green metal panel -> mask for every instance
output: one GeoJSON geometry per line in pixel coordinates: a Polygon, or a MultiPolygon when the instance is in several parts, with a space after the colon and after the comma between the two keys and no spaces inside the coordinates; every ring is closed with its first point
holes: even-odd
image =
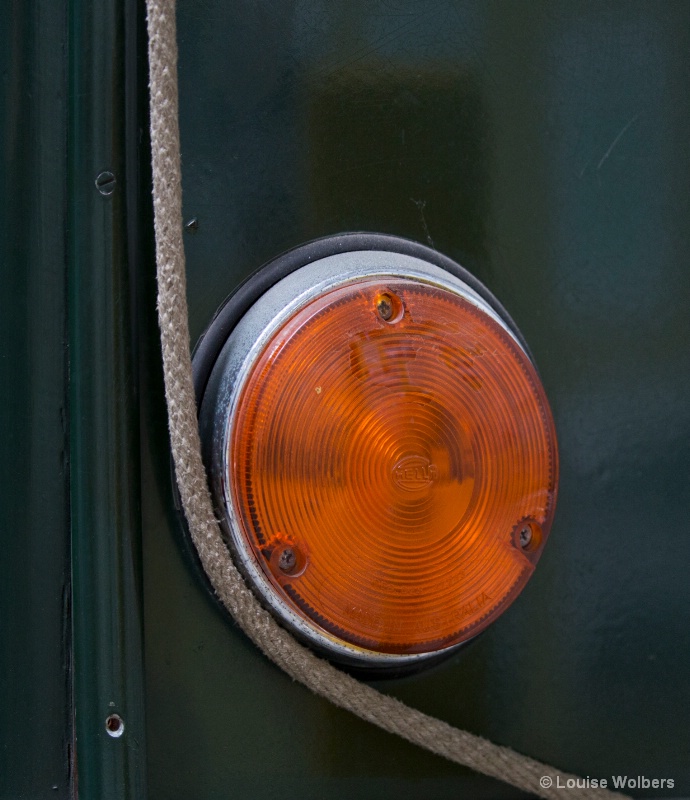
{"type": "Polygon", "coordinates": [[[132,311],[140,246],[137,211],[141,203],[140,148],[146,118],[145,41],[141,31],[142,12],[135,2],[11,4],[3,17],[1,54],[3,69],[2,140],[2,358],[0,362],[2,445],[2,543],[0,607],[3,646],[0,652],[0,798],[119,797],[144,797],[143,672],[141,663],[139,465],[136,335],[132,311]],[[124,716],[127,736],[114,740],[105,733],[105,718],[114,710],[124,716]],[[114,171],[117,182],[111,197],[98,190],[95,179],[104,169],[114,171]]]}
{"type": "Polygon", "coordinates": [[[0,798],[67,798],[70,786],[69,756],[72,737],[69,673],[70,599],[66,374],[65,220],[66,74],[63,54],[66,42],[66,15],[64,9],[48,0],[31,3],[5,3],[0,31],[0,73],[2,77],[2,112],[0,116],[0,362],[0,709],[0,798]]]}
{"type": "Polygon", "coordinates": [[[142,52],[140,13],[135,3],[106,0],[93,4],[74,1],[70,7],[70,87],[68,284],[69,288],[70,426],[75,718],[77,786],[80,799],[137,798],[145,797],[145,749],[141,627],[140,496],[137,332],[135,303],[140,256],[139,225],[139,160],[147,156],[138,149],[145,117],[139,97],[146,90],[138,57],[142,52]],[[106,732],[105,719],[114,712],[124,720],[124,735],[114,739],[106,732]]]}
{"type": "MultiPolygon", "coordinates": [[[[444,719],[572,771],[605,778],[617,773],[674,778],[676,789],[662,796],[690,795],[689,538],[690,466],[690,283],[687,270],[690,163],[690,5],[683,3],[346,2],[234,3],[181,1],[179,7],[181,118],[185,216],[191,222],[186,238],[192,333],[197,338],[226,294],[264,260],[304,240],[345,230],[381,230],[433,244],[484,280],[519,323],[535,354],[555,412],[562,457],[561,494],[551,541],[530,585],[510,611],[468,650],[432,672],[382,685],[384,690],[444,719]]],[[[521,793],[421,752],[329,706],[280,674],[223,618],[192,573],[171,504],[165,424],[157,370],[145,397],[144,544],[149,785],[151,798],[218,797],[507,798],[521,793]]]]}

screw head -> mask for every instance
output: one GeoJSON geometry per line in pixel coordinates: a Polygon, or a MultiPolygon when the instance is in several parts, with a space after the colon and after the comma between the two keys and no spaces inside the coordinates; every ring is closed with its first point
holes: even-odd
{"type": "Polygon", "coordinates": [[[379,315],[384,321],[389,321],[393,315],[393,302],[391,296],[383,293],[377,300],[376,308],[379,315]]]}
{"type": "Polygon", "coordinates": [[[116,183],[116,177],[111,171],[103,171],[95,178],[95,185],[102,196],[110,196],[114,191],[116,183]]]}
{"type": "Polygon", "coordinates": [[[278,566],[281,571],[285,572],[289,572],[294,569],[297,563],[297,556],[294,550],[287,546],[280,554],[278,561],[278,566]]]}
{"type": "Polygon", "coordinates": [[[530,526],[525,526],[520,529],[519,535],[519,543],[523,549],[528,548],[532,540],[532,530],[530,526]]]}

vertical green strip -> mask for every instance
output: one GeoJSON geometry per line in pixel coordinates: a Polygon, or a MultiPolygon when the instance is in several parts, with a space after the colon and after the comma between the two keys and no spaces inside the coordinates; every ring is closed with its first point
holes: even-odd
{"type": "Polygon", "coordinates": [[[29,3],[5,3],[0,26],[0,328],[0,799],[9,800],[20,798],[63,800],[70,796],[70,750],[72,741],[69,674],[70,614],[69,526],[66,387],[67,382],[65,269],[66,161],[66,8],[50,0],[29,3]]]}
{"type": "Polygon", "coordinates": [[[76,742],[76,779],[78,795],[82,800],[145,797],[145,751],[141,613],[139,433],[138,388],[133,303],[137,259],[127,221],[136,217],[137,171],[127,164],[138,155],[131,139],[138,126],[132,124],[131,89],[136,93],[137,15],[136,3],[125,0],[71,1],[70,8],[69,50],[70,80],[68,271],[73,614],[73,663],[76,742]],[[115,713],[124,721],[124,734],[116,739],[106,732],[106,719],[115,713]]]}

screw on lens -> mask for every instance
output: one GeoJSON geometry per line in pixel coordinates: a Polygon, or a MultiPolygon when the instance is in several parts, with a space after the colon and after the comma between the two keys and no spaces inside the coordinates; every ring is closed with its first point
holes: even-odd
{"type": "Polygon", "coordinates": [[[297,563],[297,556],[294,550],[287,546],[280,554],[278,560],[278,566],[281,571],[288,573],[294,569],[297,563]]]}

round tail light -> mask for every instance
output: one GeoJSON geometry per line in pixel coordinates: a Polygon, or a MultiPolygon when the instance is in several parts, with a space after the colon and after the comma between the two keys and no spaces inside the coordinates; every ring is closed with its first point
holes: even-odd
{"type": "Polygon", "coordinates": [[[447,654],[485,629],[513,602],[533,572],[551,528],[557,489],[558,466],[554,424],[538,374],[513,324],[489,293],[456,266],[452,273],[423,256],[432,252],[403,242],[402,251],[362,249],[325,255],[291,270],[258,297],[226,337],[204,389],[200,420],[213,497],[226,539],[241,572],[267,607],[298,636],[335,660],[360,667],[404,667],[447,654]]]}

